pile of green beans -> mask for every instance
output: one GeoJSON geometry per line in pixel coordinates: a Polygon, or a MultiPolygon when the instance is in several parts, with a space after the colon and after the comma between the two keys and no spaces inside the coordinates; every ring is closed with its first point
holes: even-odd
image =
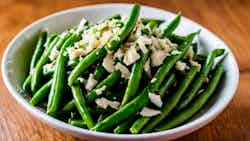
{"type": "Polygon", "coordinates": [[[145,65],[151,58],[151,51],[145,52],[137,50],[140,58],[130,65],[125,65],[119,60],[115,60],[114,63],[120,63],[126,66],[130,73],[128,78],[124,78],[122,70],[116,69],[110,73],[102,63],[107,55],[116,53],[119,48],[129,41],[129,36],[136,28],[137,23],[142,23],[146,27],[142,32],[143,36],[149,36],[155,28],[159,28],[164,21],[163,19],[143,18],[139,18],[140,9],[140,5],[136,4],[132,7],[129,17],[124,22],[119,14],[114,15],[99,22],[97,24],[104,23],[111,20],[118,21],[117,26],[121,29],[106,42],[83,56],[70,60],[67,50],[80,40],[84,40],[84,31],[90,29],[93,25],[88,21],[81,27],[74,27],[65,31],[61,34],[54,34],[48,35],[47,31],[40,31],[30,65],[29,72],[23,83],[23,89],[27,92],[31,94],[30,105],[37,106],[42,103],[46,103],[46,109],[47,114],[64,121],[73,126],[101,132],[112,132],[116,134],[136,134],[153,132],[171,129],[180,126],[186,122],[199,112],[206,104],[217,88],[223,75],[223,70],[222,59],[216,64],[216,58],[225,55],[224,49],[214,49],[206,55],[202,55],[198,53],[199,46],[196,42],[195,37],[199,35],[200,31],[193,32],[185,36],[176,35],[174,32],[181,21],[181,15],[179,14],[163,29],[159,39],[166,39],[175,44],[177,53],[168,54],[161,65],[157,66],[151,67],[152,71],[149,75],[145,69],[145,65]],[[139,112],[146,107],[160,111],[159,115],[145,116],[139,112]],[[119,103],[118,107],[109,105],[105,108],[96,103],[102,98],[111,101],[119,103]],[[90,75],[94,79],[95,85],[90,89],[84,86],[87,75],[91,80],[90,75]],[[163,106],[154,105],[150,95],[152,93],[159,97],[163,106]],[[179,70],[176,66],[179,61],[184,62],[189,66],[183,70],[179,70]],[[55,59],[51,61],[50,56],[53,50],[59,51],[55,59]],[[51,64],[52,68],[46,72],[44,69],[45,64],[51,64]],[[190,50],[193,51],[191,59],[201,66],[190,63],[190,50]]]}

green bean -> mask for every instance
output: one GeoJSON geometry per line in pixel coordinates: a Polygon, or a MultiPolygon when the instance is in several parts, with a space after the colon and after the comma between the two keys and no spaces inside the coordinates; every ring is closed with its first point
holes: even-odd
{"type": "Polygon", "coordinates": [[[186,108],[181,111],[180,111],[175,115],[174,115],[170,118],[163,124],[157,126],[155,130],[155,131],[159,131],[166,130],[173,128],[183,123],[192,117],[199,111],[201,110],[201,109],[210,98],[215,91],[218,86],[220,81],[223,74],[223,68],[221,64],[219,64],[216,69],[213,75],[212,76],[211,80],[208,85],[208,86],[205,91],[201,94],[191,103],[186,108]]]}
{"type": "Polygon", "coordinates": [[[153,78],[153,79],[157,79],[148,85],[150,91],[153,92],[157,91],[157,90],[160,86],[165,77],[169,72],[173,66],[174,66],[177,61],[184,57],[188,50],[196,34],[200,33],[198,32],[194,32],[196,33],[190,33],[192,34],[188,35],[186,42],[185,42],[179,46],[178,45],[178,50],[182,52],[180,54],[168,56],[164,61],[163,65],[159,68],[153,78]]]}
{"type": "MultiPolygon", "coordinates": [[[[31,89],[31,84],[32,76],[30,71],[29,74],[27,78],[25,80],[23,84],[22,88],[27,91],[31,89]]],[[[55,38],[56,37],[59,35],[55,34],[51,34],[53,35],[49,35],[51,36],[47,39],[45,45],[44,43],[45,51],[46,49],[55,38]]],[[[31,68],[35,68],[35,67],[37,63],[36,63],[34,67],[31,68]]]]}
{"type": "Polygon", "coordinates": [[[67,68],[72,69],[76,66],[77,66],[78,62],[79,64],[79,59],[77,58],[78,59],[71,60],[67,62],[67,68]]]}
{"type": "Polygon", "coordinates": [[[47,48],[48,48],[55,38],[59,36],[57,33],[53,33],[55,34],[52,34],[49,36],[44,44],[45,51],[47,48]]]}
{"type": "Polygon", "coordinates": [[[68,123],[74,126],[82,128],[86,128],[86,124],[83,120],[77,119],[71,119],[71,117],[68,121],[68,123]]]}
{"type": "Polygon", "coordinates": [[[131,115],[135,115],[135,113],[143,107],[144,107],[145,103],[147,104],[149,101],[148,94],[148,90],[149,89],[145,88],[142,93],[133,100],[131,101],[127,104],[122,107],[117,111],[106,118],[100,122],[95,125],[91,130],[96,131],[106,131],[110,129],[116,125],[130,117],[131,115]]]}
{"type": "Polygon", "coordinates": [[[119,46],[118,45],[127,38],[130,33],[133,29],[136,23],[139,16],[140,9],[140,5],[138,4],[134,4],[131,11],[130,15],[124,25],[121,30],[118,34],[118,37],[115,37],[115,38],[110,41],[112,42],[108,42],[107,46],[105,47],[108,51],[112,52],[117,50],[119,46]]]}
{"type": "MultiPolygon", "coordinates": [[[[55,71],[55,67],[53,67],[53,68],[47,71],[44,71],[43,69],[43,76],[52,76],[52,75],[55,71]]],[[[68,69],[73,68],[78,64],[78,61],[74,60],[73,62],[69,63],[70,62],[69,60],[66,66],[67,69],[70,68],[68,69]]],[[[54,61],[56,61],[55,59],[54,61]]]]}
{"type": "Polygon", "coordinates": [[[114,51],[117,49],[118,49],[120,43],[122,43],[127,37],[130,33],[134,27],[136,23],[139,14],[140,6],[138,5],[134,5],[132,9],[131,13],[128,19],[125,24],[121,30],[118,34],[119,35],[114,37],[105,44],[104,47],[98,48],[93,51],[85,57],[80,62],[73,70],[70,75],[68,79],[68,85],[70,85],[71,86],[81,74],[85,71],[93,64],[97,61],[101,59],[106,56],[107,52],[106,49],[110,52],[114,51]]]}
{"type": "Polygon", "coordinates": [[[33,96],[29,103],[32,105],[36,105],[37,104],[45,98],[50,89],[52,82],[52,80],[49,81],[42,86],[33,96]]]}
{"type": "Polygon", "coordinates": [[[140,82],[143,70],[143,67],[145,63],[146,62],[149,55],[148,53],[141,55],[140,61],[139,59],[133,66],[132,70],[128,83],[124,96],[122,101],[121,106],[123,106],[129,102],[135,95],[137,92],[140,82]]]}
{"type": "Polygon", "coordinates": [[[160,88],[158,94],[159,94],[161,98],[163,98],[168,89],[173,85],[176,80],[176,76],[174,72],[172,72],[169,76],[163,83],[160,88]]]}
{"type": "Polygon", "coordinates": [[[120,14],[117,14],[113,15],[109,17],[105,18],[107,19],[102,20],[99,22],[97,23],[102,23],[106,21],[110,21],[111,20],[116,19],[120,20],[122,18],[120,14]]]}
{"type": "Polygon", "coordinates": [[[39,34],[39,36],[37,42],[36,47],[31,60],[30,69],[30,73],[32,73],[32,72],[41,56],[42,56],[42,54],[44,50],[44,44],[46,41],[47,35],[47,31],[41,31],[39,34]]]}
{"type": "MultiPolygon", "coordinates": [[[[171,73],[169,77],[163,82],[163,84],[160,88],[159,92],[158,93],[161,97],[162,99],[163,97],[166,92],[173,84],[176,80],[176,78],[175,73],[171,73]]],[[[134,134],[140,133],[139,132],[143,127],[143,126],[147,124],[147,123],[150,119],[150,117],[140,117],[142,118],[138,118],[133,124],[130,129],[130,132],[134,134]]]]}
{"type": "Polygon", "coordinates": [[[188,50],[188,48],[191,44],[194,37],[197,33],[196,31],[195,33],[193,33],[188,36],[188,40],[186,42],[179,46],[179,48],[182,52],[181,54],[173,55],[166,58],[163,65],[159,68],[154,77],[157,80],[152,83],[149,84],[136,98],[128,103],[122,107],[116,112],[108,117],[104,120],[96,125],[92,130],[99,131],[105,131],[114,126],[118,124],[119,122],[124,120],[130,116],[134,114],[143,107],[148,104],[149,100],[148,93],[148,91],[153,92],[154,92],[158,89],[165,77],[176,62],[184,56],[188,50]]]}
{"type": "Polygon", "coordinates": [[[198,55],[194,55],[196,56],[192,59],[201,63],[202,63],[206,61],[207,56],[203,55],[202,55],[196,54],[198,55]]]}
{"type": "MultiPolygon", "coordinates": [[[[109,107],[107,109],[97,108],[99,107],[95,107],[93,108],[88,108],[88,109],[92,115],[101,114],[110,114],[114,112],[115,112],[115,110],[109,107]]],[[[72,100],[67,103],[59,112],[59,115],[62,114],[68,113],[73,110],[74,110],[75,106],[75,102],[73,98],[72,100]]]]}
{"type": "Polygon", "coordinates": [[[97,119],[97,123],[98,123],[105,119],[105,118],[109,115],[105,113],[101,113],[98,117],[97,119]]]}
{"type": "Polygon", "coordinates": [[[85,121],[88,128],[92,128],[94,125],[93,119],[92,118],[87,107],[86,103],[81,90],[80,86],[76,84],[76,85],[71,86],[72,91],[74,100],[75,101],[75,105],[83,120],[85,121]]]}
{"type": "Polygon", "coordinates": [[[182,81],[180,81],[180,83],[176,89],[176,91],[167,99],[166,100],[164,106],[162,107],[161,114],[155,117],[151,118],[148,123],[142,131],[144,133],[150,132],[153,128],[165,118],[169,115],[169,114],[175,107],[186,90],[187,89],[194,78],[197,72],[198,72],[198,68],[196,67],[192,67],[191,69],[186,75],[182,81]]]}
{"type": "Polygon", "coordinates": [[[69,34],[65,34],[61,37],[57,37],[59,36],[55,37],[55,38],[49,46],[45,51],[41,57],[39,61],[38,61],[33,73],[31,83],[31,88],[32,92],[37,92],[35,91],[39,88],[40,80],[42,75],[43,67],[49,60],[49,56],[51,52],[54,47],[56,48],[60,48],[65,40],[66,40],[67,37],[68,39],[69,34]]]}
{"type": "Polygon", "coordinates": [[[131,117],[131,118],[125,121],[120,124],[114,129],[114,133],[117,134],[119,134],[126,133],[129,129],[131,125],[134,121],[134,118],[136,117],[131,117]]]}
{"type": "Polygon", "coordinates": [[[75,105],[74,100],[69,101],[62,109],[61,109],[59,113],[63,114],[66,113],[70,112],[71,111],[75,108],[75,105]]]}
{"type": "Polygon", "coordinates": [[[139,132],[145,124],[149,121],[150,117],[140,117],[142,118],[138,118],[133,124],[130,129],[129,129],[132,134],[138,134],[139,132]]]}
{"type": "MultiPolygon", "coordinates": [[[[98,81],[100,81],[105,75],[106,71],[102,66],[98,65],[95,70],[94,73],[94,79],[98,81]]],[[[72,111],[75,107],[74,100],[72,100],[68,102],[60,111],[60,113],[66,113],[72,111]]]]}
{"type": "Polygon", "coordinates": [[[102,89],[104,86],[104,91],[108,90],[111,87],[121,78],[121,72],[118,70],[111,73],[111,74],[106,77],[108,78],[106,78],[98,84],[94,90],[90,91],[88,95],[87,96],[87,103],[90,103],[95,100],[95,99],[99,94],[98,95],[96,91],[99,89],[102,89]]]}
{"type": "Polygon", "coordinates": [[[169,37],[172,33],[177,27],[179,24],[181,20],[181,15],[179,15],[175,17],[174,20],[172,20],[168,26],[164,29],[163,33],[163,37],[169,37]]]}
{"type": "Polygon", "coordinates": [[[150,36],[151,31],[149,31],[153,29],[153,28],[158,26],[158,25],[157,21],[151,20],[153,21],[149,21],[146,25],[146,27],[149,27],[142,30],[142,34],[144,34],[148,36],[149,34],[150,36]]]}
{"type": "Polygon", "coordinates": [[[190,87],[189,91],[184,95],[177,107],[177,110],[180,110],[187,106],[195,96],[196,94],[199,90],[206,78],[213,65],[215,58],[222,55],[224,53],[224,49],[216,49],[209,53],[209,54],[207,58],[205,63],[202,68],[201,71],[194,82],[190,87]]]}
{"type": "Polygon", "coordinates": [[[160,19],[148,18],[141,18],[142,23],[145,25],[152,21],[154,21],[157,25],[158,26],[166,21],[164,19],[160,19]]]}
{"type": "Polygon", "coordinates": [[[22,86],[23,89],[27,91],[30,89],[31,82],[32,76],[31,74],[29,75],[28,76],[25,80],[22,86]]]}
{"type": "Polygon", "coordinates": [[[95,70],[94,73],[94,79],[98,81],[102,80],[106,75],[107,72],[106,71],[104,67],[100,65],[98,65],[95,70]]]}
{"type": "MultiPolygon", "coordinates": [[[[173,84],[176,80],[176,77],[174,73],[171,73],[169,77],[164,81],[162,86],[161,86],[159,91],[158,93],[161,97],[162,99],[163,97],[166,92],[173,84]]],[[[138,118],[133,124],[130,129],[130,132],[134,134],[140,133],[139,132],[143,127],[143,126],[147,124],[147,123],[150,119],[150,117],[140,117],[142,118],[138,118]]]]}
{"type": "Polygon", "coordinates": [[[177,34],[172,34],[167,38],[169,38],[171,42],[178,44],[180,44],[184,42],[185,42],[186,38],[185,36],[175,35],[177,34]]]}
{"type": "Polygon", "coordinates": [[[61,48],[59,55],[57,59],[55,68],[55,72],[53,76],[53,80],[49,96],[48,100],[47,113],[52,116],[55,115],[60,103],[61,97],[63,91],[65,74],[65,64],[67,60],[67,56],[65,56],[65,54],[66,48],[67,48],[74,44],[74,42],[78,41],[80,37],[78,35],[74,34],[67,39],[61,48]]]}

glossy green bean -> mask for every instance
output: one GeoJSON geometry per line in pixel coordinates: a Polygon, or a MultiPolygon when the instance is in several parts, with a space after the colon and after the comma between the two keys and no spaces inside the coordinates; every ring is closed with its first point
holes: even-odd
{"type": "Polygon", "coordinates": [[[115,128],[114,131],[115,134],[122,134],[128,132],[131,125],[134,121],[135,117],[131,117],[131,118],[125,121],[124,121],[115,128]]]}
{"type": "Polygon", "coordinates": [[[31,74],[29,75],[28,76],[23,83],[22,88],[27,91],[30,89],[31,82],[32,76],[31,74]]]}
{"type": "Polygon", "coordinates": [[[92,130],[99,131],[105,131],[116,125],[121,121],[125,120],[128,117],[134,114],[143,107],[148,104],[149,100],[148,93],[148,91],[153,92],[155,92],[160,86],[165,77],[177,61],[178,60],[182,58],[186,53],[188,50],[188,48],[191,44],[194,37],[197,33],[197,32],[189,35],[187,42],[178,47],[182,52],[181,54],[173,55],[166,58],[163,65],[159,68],[154,77],[156,80],[148,85],[136,98],[125,105],[116,112],[105,119],[101,122],[96,125],[92,130]]]}
{"type": "Polygon", "coordinates": [[[91,103],[92,102],[96,99],[99,94],[98,95],[96,91],[99,89],[102,89],[104,86],[104,90],[102,91],[105,91],[109,89],[111,87],[117,82],[118,82],[119,79],[120,81],[121,76],[121,72],[118,70],[111,73],[111,74],[106,77],[108,78],[106,78],[98,84],[94,90],[90,91],[88,95],[87,96],[87,103],[91,103]]]}
{"type": "Polygon", "coordinates": [[[155,131],[161,131],[170,129],[182,124],[183,123],[192,117],[199,111],[200,111],[202,107],[204,107],[207,102],[213,94],[218,86],[220,81],[223,74],[223,68],[221,64],[219,65],[218,65],[212,77],[210,82],[209,82],[208,86],[205,91],[201,94],[191,103],[186,108],[181,111],[180,111],[175,115],[165,121],[164,124],[158,125],[155,129],[155,131]]]}
{"type": "Polygon", "coordinates": [[[140,84],[141,76],[142,78],[143,67],[148,58],[149,54],[147,53],[141,56],[140,60],[137,61],[133,66],[132,70],[128,83],[123,99],[121,103],[121,106],[123,106],[129,102],[133,97],[134,99],[134,97],[137,92],[138,88],[140,84]]]}
{"type": "Polygon", "coordinates": [[[41,56],[42,56],[42,54],[44,50],[44,45],[46,41],[47,35],[47,31],[41,31],[39,34],[39,36],[37,42],[36,47],[31,60],[30,67],[30,73],[32,73],[32,72],[41,56]]]}
{"type": "Polygon", "coordinates": [[[49,61],[49,56],[51,52],[54,47],[58,48],[61,47],[65,39],[68,38],[68,34],[66,34],[61,38],[57,36],[52,42],[49,46],[49,47],[45,49],[45,51],[38,62],[37,63],[37,64],[32,75],[31,86],[32,93],[33,92],[37,92],[35,91],[39,88],[40,84],[40,80],[42,75],[43,70],[43,66],[49,61]]]}
{"type": "Polygon", "coordinates": [[[132,115],[133,115],[145,105],[145,103],[147,104],[149,100],[148,97],[148,88],[144,89],[142,93],[137,97],[133,100],[131,101],[127,104],[122,107],[117,111],[106,118],[100,122],[95,125],[91,130],[96,131],[106,131],[110,129],[121,122],[125,120],[132,115]]]}
{"type": "Polygon", "coordinates": [[[68,123],[74,126],[82,128],[86,128],[86,122],[82,121],[84,120],[76,119],[71,119],[71,117],[68,121],[68,123]]]}
{"type": "Polygon", "coordinates": [[[31,105],[35,105],[42,101],[47,95],[51,87],[52,81],[51,79],[50,81],[49,81],[46,83],[34,94],[32,98],[29,102],[31,105]]]}
{"type": "Polygon", "coordinates": [[[101,59],[106,56],[107,52],[107,50],[110,52],[112,52],[119,48],[119,44],[123,42],[127,37],[130,33],[134,27],[136,23],[139,14],[140,6],[138,5],[134,5],[132,9],[131,13],[128,19],[125,24],[121,30],[118,34],[118,35],[114,37],[105,44],[104,47],[98,48],[97,49],[93,51],[85,57],[80,62],[73,70],[68,78],[68,85],[70,85],[71,86],[81,74],[85,71],[93,64],[97,61],[101,59]]]}
{"type": "Polygon", "coordinates": [[[78,84],[71,86],[73,97],[75,102],[74,102],[76,107],[82,118],[86,123],[86,124],[89,129],[93,127],[95,123],[94,123],[90,113],[87,106],[84,98],[80,87],[79,84],[78,84]]]}
{"type": "Polygon", "coordinates": [[[216,49],[209,53],[209,54],[207,58],[205,63],[202,68],[201,71],[194,82],[190,87],[189,91],[184,95],[177,107],[178,107],[177,110],[180,110],[187,106],[195,96],[196,94],[199,90],[206,78],[213,65],[215,58],[222,55],[224,53],[224,49],[216,49]]]}
{"type": "Polygon", "coordinates": [[[165,101],[164,105],[161,110],[161,114],[149,120],[148,124],[143,128],[142,132],[145,133],[152,131],[153,128],[165,118],[168,116],[171,111],[175,108],[177,104],[180,100],[182,96],[187,89],[194,78],[198,71],[198,68],[196,67],[192,67],[190,71],[188,72],[184,78],[177,87],[175,92],[165,101]]]}
{"type": "Polygon", "coordinates": [[[181,15],[179,15],[175,17],[164,30],[163,33],[163,37],[169,37],[177,27],[179,24],[181,20],[181,15]]]}
{"type": "Polygon", "coordinates": [[[154,21],[157,25],[158,26],[166,21],[163,19],[147,18],[141,18],[142,23],[145,25],[147,25],[149,22],[154,21]]]}
{"type": "Polygon", "coordinates": [[[64,80],[66,72],[65,71],[65,65],[67,60],[67,56],[65,56],[65,54],[66,48],[70,47],[72,45],[77,41],[80,39],[79,35],[74,34],[67,39],[61,48],[58,58],[56,62],[55,70],[52,81],[53,80],[49,96],[48,101],[47,112],[48,114],[53,116],[55,115],[57,111],[61,100],[61,96],[63,91],[63,89],[65,82],[64,80]]]}

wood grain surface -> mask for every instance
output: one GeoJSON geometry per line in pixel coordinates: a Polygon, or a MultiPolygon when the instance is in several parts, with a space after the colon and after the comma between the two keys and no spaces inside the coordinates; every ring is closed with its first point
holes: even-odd
{"type": "MultiPolygon", "coordinates": [[[[250,68],[249,64],[250,60],[250,0],[138,0],[137,2],[142,4],[160,8],[174,12],[181,11],[183,15],[203,25],[223,39],[230,47],[236,56],[240,69],[240,83],[236,95],[226,110],[207,126],[194,133],[179,139],[181,141],[199,140],[204,141],[218,141],[222,140],[233,141],[243,141],[250,140],[250,83],[250,68]]],[[[131,0],[114,1],[106,0],[33,0],[0,0],[0,50],[1,58],[7,45],[18,32],[25,27],[38,19],[55,12],[70,8],[100,3],[123,2],[136,2],[131,0]]],[[[79,139],[58,131],[41,122],[33,117],[21,107],[17,103],[7,90],[1,78],[0,81],[0,141],[38,141],[40,140],[49,141],[59,140],[62,141],[75,141],[79,139]]]]}

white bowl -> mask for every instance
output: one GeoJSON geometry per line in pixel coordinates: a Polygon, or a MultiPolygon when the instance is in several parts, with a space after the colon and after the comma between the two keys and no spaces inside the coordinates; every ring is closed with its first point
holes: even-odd
{"type": "MultiPolygon", "coordinates": [[[[78,24],[82,17],[85,17],[89,20],[94,22],[105,18],[114,14],[120,14],[127,15],[131,8],[131,4],[104,4],[100,5],[96,5],[76,8],[60,12],[44,18],[30,25],[18,34],[10,43],[4,54],[2,62],[2,75],[5,83],[9,91],[22,106],[33,115],[42,121],[55,128],[81,138],[91,140],[100,140],[104,141],[119,140],[142,140],[147,141],[158,140],[166,140],[175,139],[190,133],[198,129],[212,121],[230,102],[234,95],[238,84],[239,76],[238,66],[233,54],[227,45],[215,35],[200,25],[188,19],[183,17],[181,23],[175,33],[181,34],[185,34],[202,29],[202,30],[199,36],[199,41],[205,51],[208,51],[215,48],[224,48],[227,50],[228,54],[223,63],[225,71],[225,76],[220,86],[215,95],[204,109],[190,121],[183,125],[173,129],[165,131],[147,134],[131,135],[126,134],[118,135],[107,133],[95,132],[75,127],[49,116],[45,113],[35,107],[31,106],[27,101],[28,95],[23,92],[21,88],[22,83],[24,80],[27,73],[30,60],[34,45],[34,39],[37,35],[39,29],[47,29],[50,33],[57,32],[61,32],[67,28],[78,24]]],[[[140,16],[145,17],[149,17],[165,19],[168,22],[173,19],[176,15],[172,13],[162,10],[145,6],[142,6],[140,16]]]]}

